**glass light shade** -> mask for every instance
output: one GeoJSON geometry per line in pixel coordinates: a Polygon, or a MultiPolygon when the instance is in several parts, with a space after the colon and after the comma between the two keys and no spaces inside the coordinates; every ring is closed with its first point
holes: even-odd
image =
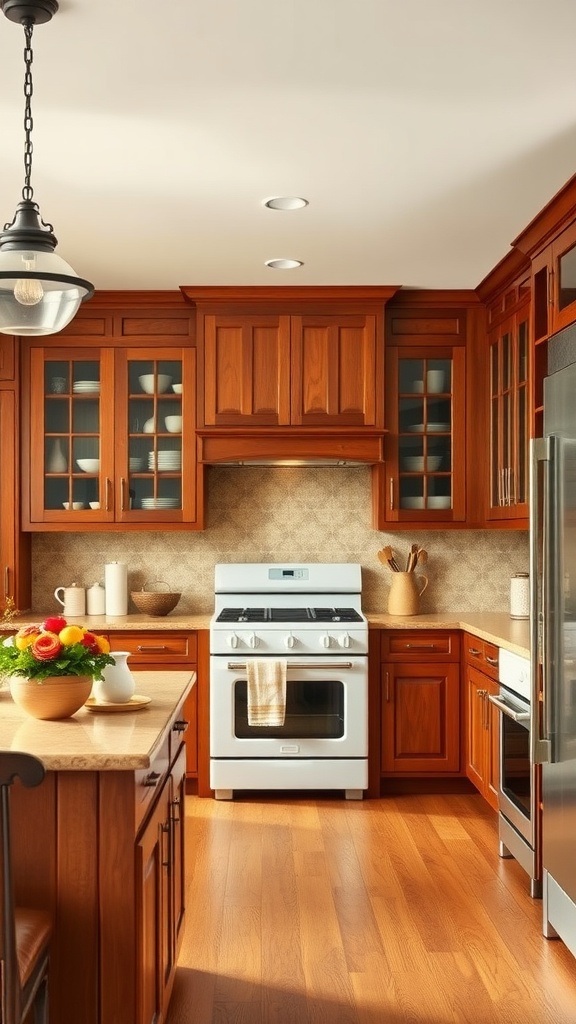
{"type": "Polygon", "coordinates": [[[78,277],[68,263],[55,253],[48,251],[32,251],[27,248],[0,251],[0,333],[24,336],[40,336],[55,333],[63,329],[75,316],[82,301],[93,294],[93,285],[78,277]]]}

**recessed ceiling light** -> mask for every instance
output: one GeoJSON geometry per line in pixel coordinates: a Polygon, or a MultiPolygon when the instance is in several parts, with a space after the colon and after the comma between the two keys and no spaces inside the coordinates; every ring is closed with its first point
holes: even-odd
{"type": "Polygon", "coordinates": [[[275,210],[293,210],[302,208],[308,206],[308,201],[304,198],[292,196],[282,196],[278,197],[274,197],[264,202],[264,205],[269,208],[275,210]]]}
{"type": "Polygon", "coordinates": [[[265,265],[271,268],[285,270],[297,268],[303,265],[303,261],[292,259],[274,259],[265,261],[265,265]]]}

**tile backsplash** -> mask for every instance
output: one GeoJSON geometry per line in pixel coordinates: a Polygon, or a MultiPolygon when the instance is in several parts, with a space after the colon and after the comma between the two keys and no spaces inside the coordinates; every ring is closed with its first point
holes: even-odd
{"type": "Polygon", "coordinates": [[[359,562],[362,566],[364,609],[369,612],[386,611],[391,572],[379,563],[376,552],[386,544],[392,544],[400,561],[404,562],[411,543],[417,541],[428,550],[429,560],[425,570],[430,582],[421,600],[421,612],[509,611],[510,576],[528,570],[528,533],[515,531],[426,531],[378,532],[371,527],[371,487],[370,468],[330,468],[210,467],[207,474],[208,496],[206,529],[202,532],[50,533],[33,535],[32,609],[43,613],[57,608],[53,589],[75,583],[86,586],[103,580],[105,563],[116,560],[128,563],[129,590],[140,589],[146,581],[161,580],[183,594],[176,613],[210,613],[213,608],[214,566],[216,562],[359,562]]]}

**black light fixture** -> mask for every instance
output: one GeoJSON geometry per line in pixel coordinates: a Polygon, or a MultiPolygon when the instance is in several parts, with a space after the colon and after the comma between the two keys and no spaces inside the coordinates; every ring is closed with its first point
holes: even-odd
{"type": "Polygon", "coordinates": [[[55,333],[61,330],[73,319],[82,301],[91,297],[94,291],[92,283],[78,277],[70,266],[54,252],[57,242],[52,225],[42,220],[38,204],[33,201],[32,175],[32,126],[31,98],[33,93],[32,70],[32,34],[34,25],[48,22],[58,10],[58,0],[0,0],[0,6],[6,18],[23,26],[25,38],[24,60],[25,64],[24,91],[25,100],[24,121],[24,183],[21,200],[18,204],[12,222],[6,224],[0,234],[0,334],[37,336],[55,333]]]}

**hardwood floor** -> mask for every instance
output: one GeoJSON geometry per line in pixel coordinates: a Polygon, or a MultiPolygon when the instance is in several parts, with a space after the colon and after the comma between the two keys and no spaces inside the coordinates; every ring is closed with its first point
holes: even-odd
{"type": "Polygon", "coordinates": [[[352,803],[333,796],[252,794],[228,803],[188,796],[186,821],[188,848],[187,924],[167,1024],[561,1024],[576,1023],[576,961],[559,940],[548,941],[541,936],[542,901],[529,898],[527,877],[515,862],[498,858],[496,816],[478,795],[397,796],[352,803]]]}

